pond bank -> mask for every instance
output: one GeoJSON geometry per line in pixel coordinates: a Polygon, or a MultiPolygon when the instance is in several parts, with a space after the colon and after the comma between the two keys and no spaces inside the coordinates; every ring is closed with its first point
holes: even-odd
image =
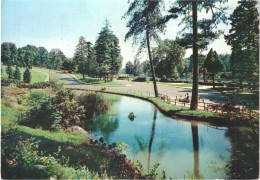
{"type": "MultiPolygon", "coordinates": [[[[136,98],[144,100],[149,102],[155,105],[159,110],[162,113],[166,116],[172,118],[176,119],[177,118],[182,118],[190,120],[206,122],[210,123],[214,126],[230,127],[235,126],[235,127],[240,126],[252,126],[249,122],[241,120],[242,119],[232,117],[227,115],[208,112],[200,110],[194,111],[192,111],[186,108],[179,106],[172,106],[159,99],[154,97],[144,96],[136,94],[123,93],[108,91],[103,91],[87,90],[89,91],[93,91],[102,93],[106,93],[120,95],[136,98]]],[[[77,90],[83,90],[81,89],[74,89],[77,90]]]]}

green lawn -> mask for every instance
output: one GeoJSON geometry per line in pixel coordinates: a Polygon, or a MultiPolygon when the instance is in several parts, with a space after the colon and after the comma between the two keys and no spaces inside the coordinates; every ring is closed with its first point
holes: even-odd
{"type": "MultiPolygon", "coordinates": [[[[45,80],[47,77],[47,75],[38,71],[34,70],[31,70],[31,74],[32,78],[31,83],[41,82],[45,80]]],[[[7,78],[8,77],[6,71],[7,66],[2,66],[2,76],[3,78],[7,78]]],[[[21,81],[23,78],[23,74],[25,70],[25,68],[19,68],[21,73],[21,81]]],[[[13,68],[12,68],[14,72],[15,70],[14,66],[13,68]]]]}

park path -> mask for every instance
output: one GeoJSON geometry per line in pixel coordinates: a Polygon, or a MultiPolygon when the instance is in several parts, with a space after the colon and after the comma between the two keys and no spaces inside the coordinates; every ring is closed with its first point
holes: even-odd
{"type": "MultiPolygon", "coordinates": [[[[82,89],[99,90],[102,88],[106,88],[106,90],[110,91],[119,92],[132,93],[150,96],[154,96],[153,83],[136,82],[120,80],[115,80],[113,81],[118,82],[125,85],[123,86],[108,86],[88,84],[81,81],[71,74],[68,74],[55,71],[50,71],[51,78],[55,76],[64,82],[64,87],[67,88],[74,89],[74,88],[78,89],[82,89]]],[[[191,98],[192,89],[189,87],[178,87],[167,85],[159,85],[158,83],[158,90],[160,94],[166,95],[174,99],[175,99],[177,95],[179,99],[180,96],[184,97],[187,92],[191,98]]],[[[226,97],[220,93],[216,91],[210,89],[206,89],[202,87],[203,88],[199,88],[199,94],[200,98],[205,100],[204,101],[207,103],[213,103],[213,102],[222,104],[226,102],[226,97]]],[[[36,69],[45,73],[49,73],[49,70],[45,69],[36,69]]]]}

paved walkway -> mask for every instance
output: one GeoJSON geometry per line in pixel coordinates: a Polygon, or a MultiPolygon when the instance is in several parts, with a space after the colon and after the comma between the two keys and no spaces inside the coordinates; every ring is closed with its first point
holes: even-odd
{"type": "MultiPolygon", "coordinates": [[[[59,72],[51,71],[51,76],[57,76],[59,79],[64,81],[64,87],[67,88],[89,89],[94,90],[100,90],[101,88],[105,88],[109,91],[122,92],[139,94],[151,96],[155,96],[154,95],[153,83],[150,82],[149,84],[141,82],[136,82],[120,80],[115,80],[115,81],[123,84],[126,86],[108,86],[98,85],[88,84],[81,81],[77,79],[74,75],[61,73],[59,72]]],[[[191,98],[191,94],[192,90],[190,87],[178,87],[167,85],[158,85],[157,84],[159,93],[162,94],[166,95],[174,99],[175,99],[177,95],[179,99],[180,96],[184,97],[187,92],[191,98]]],[[[216,91],[210,89],[206,89],[202,87],[203,88],[199,88],[199,94],[200,98],[206,100],[204,101],[210,103],[214,102],[218,103],[222,103],[222,104],[226,102],[226,98],[220,93],[216,91]]],[[[38,70],[46,73],[50,72],[46,69],[36,69],[38,70]]]]}

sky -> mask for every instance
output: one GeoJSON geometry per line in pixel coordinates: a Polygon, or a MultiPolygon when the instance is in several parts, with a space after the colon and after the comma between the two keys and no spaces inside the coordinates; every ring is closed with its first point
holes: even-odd
{"type": "MultiPolygon", "coordinates": [[[[74,51],[80,36],[84,36],[86,40],[91,42],[94,44],[102,27],[104,27],[106,17],[110,21],[112,31],[119,39],[121,49],[121,53],[123,57],[123,67],[128,60],[133,62],[137,48],[132,46],[132,40],[130,39],[125,42],[124,40],[125,34],[129,31],[126,26],[127,20],[121,18],[127,10],[129,5],[127,0],[2,0],[1,9],[1,42],[12,42],[16,44],[17,48],[25,46],[29,44],[39,47],[44,47],[49,51],[54,48],[58,48],[62,50],[67,57],[73,57],[74,51]]],[[[175,39],[181,29],[178,25],[178,20],[171,20],[167,25],[165,34],[160,35],[161,39],[175,39]]],[[[216,50],[218,54],[231,53],[231,47],[226,44],[223,35],[220,38],[209,45],[208,50],[212,47],[216,50]]],[[[237,5],[237,0],[230,0],[227,4],[229,8],[226,15],[229,16],[237,5]]],[[[226,34],[230,28],[230,25],[221,25],[219,26],[226,34]]],[[[171,2],[168,0],[164,3],[166,9],[170,7],[171,2]]],[[[185,57],[189,57],[193,50],[187,49],[185,57]]],[[[147,53],[144,53],[140,60],[147,60],[147,53]]],[[[206,17],[206,14],[201,15],[206,17]]]]}

